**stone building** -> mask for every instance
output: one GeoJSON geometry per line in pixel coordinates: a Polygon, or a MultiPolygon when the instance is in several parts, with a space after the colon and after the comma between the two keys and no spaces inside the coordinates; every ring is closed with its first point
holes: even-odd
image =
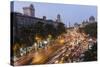
{"type": "MultiPolygon", "coordinates": [[[[60,20],[61,22],[60,15],[57,15],[57,21],[54,21],[50,19],[46,19],[46,16],[42,16],[44,17],[42,18],[35,17],[35,9],[33,5],[32,4],[28,7],[23,7],[23,14],[21,13],[15,12],[14,13],[12,9],[11,14],[11,22],[13,29],[13,40],[18,34],[22,34],[20,32],[20,28],[23,27],[29,27],[33,25],[38,22],[42,22],[44,25],[49,24],[51,24],[56,28],[59,23],[61,23],[60,20]]],[[[64,25],[63,22],[62,24],[64,25]]],[[[19,35],[19,37],[20,37],[20,36],[19,35]]]]}
{"type": "Polygon", "coordinates": [[[28,7],[23,7],[23,9],[24,15],[31,16],[31,17],[35,17],[35,9],[33,4],[32,4],[28,7]]]}

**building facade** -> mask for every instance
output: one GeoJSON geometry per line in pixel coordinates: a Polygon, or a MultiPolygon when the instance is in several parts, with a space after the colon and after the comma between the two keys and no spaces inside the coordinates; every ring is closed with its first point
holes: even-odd
{"type": "Polygon", "coordinates": [[[31,17],[35,17],[35,9],[33,4],[32,4],[28,7],[23,7],[23,11],[24,15],[31,16],[31,17]]]}
{"type": "Polygon", "coordinates": [[[16,39],[16,35],[17,36],[21,37],[19,35],[21,34],[20,31],[21,28],[24,27],[29,27],[34,26],[35,23],[41,22],[45,25],[44,26],[47,24],[50,24],[54,26],[56,29],[59,23],[61,23],[64,25],[62,22],[59,21],[61,21],[60,16],[61,15],[57,15],[57,21],[49,20],[51,19],[46,19],[46,16],[42,16],[44,17],[42,18],[35,17],[35,9],[33,5],[32,4],[28,7],[23,7],[23,14],[21,13],[15,12],[11,12],[11,23],[13,24],[12,28],[13,26],[13,41],[15,37],[16,39]]]}

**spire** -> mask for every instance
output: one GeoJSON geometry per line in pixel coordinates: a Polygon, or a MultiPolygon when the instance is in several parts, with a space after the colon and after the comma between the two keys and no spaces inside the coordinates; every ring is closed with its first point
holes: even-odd
{"type": "Polygon", "coordinates": [[[59,13],[57,16],[57,22],[61,22],[61,18],[59,13]]]}
{"type": "Polygon", "coordinates": [[[70,21],[69,23],[69,28],[70,26],[70,21]]]}

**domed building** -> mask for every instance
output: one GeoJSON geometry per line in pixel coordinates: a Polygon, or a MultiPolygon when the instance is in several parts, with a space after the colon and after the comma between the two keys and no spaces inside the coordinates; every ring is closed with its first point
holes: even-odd
{"type": "Polygon", "coordinates": [[[95,22],[95,17],[94,16],[90,16],[89,19],[90,24],[91,23],[95,22]]]}

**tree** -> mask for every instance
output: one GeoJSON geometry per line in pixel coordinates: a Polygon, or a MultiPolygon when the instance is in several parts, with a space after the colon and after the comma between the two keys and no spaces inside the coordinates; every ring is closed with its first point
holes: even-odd
{"type": "Polygon", "coordinates": [[[91,23],[85,26],[83,29],[84,30],[86,34],[88,34],[92,37],[96,37],[97,39],[97,23],[95,22],[96,23],[91,23]]]}
{"type": "Polygon", "coordinates": [[[40,21],[36,23],[35,22],[34,29],[35,34],[41,35],[41,37],[44,33],[44,23],[40,21]]]}
{"type": "Polygon", "coordinates": [[[97,59],[97,43],[94,43],[94,44],[91,49],[90,49],[83,54],[86,56],[82,57],[85,59],[82,61],[96,61],[97,59]]]}
{"type": "Polygon", "coordinates": [[[62,33],[65,32],[65,28],[63,23],[58,23],[57,30],[60,35],[62,33]]]}
{"type": "MultiPolygon", "coordinates": [[[[49,35],[49,34],[53,36],[54,38],[56,34],[55,35],[56,31],[56,28],[52,25],[54,24],[46,24],[45,27],[46,34],[49,35]]],[[[47,35],[47,37],[48,37],[48,36],[47,35]]]]}

